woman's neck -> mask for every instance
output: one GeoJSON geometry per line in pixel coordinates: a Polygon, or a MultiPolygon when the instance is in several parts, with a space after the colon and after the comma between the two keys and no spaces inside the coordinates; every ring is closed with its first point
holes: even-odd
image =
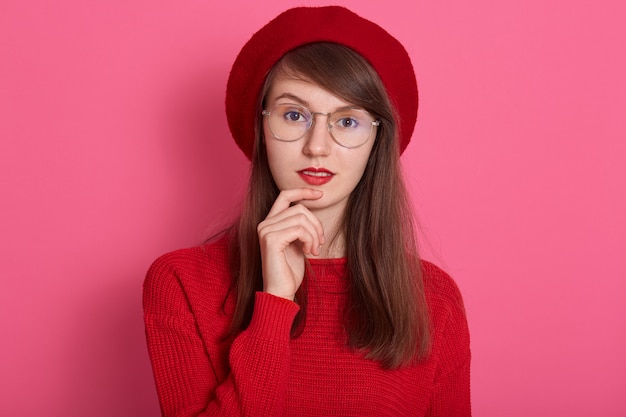
{"type": "Polygon", "coordinates": [[[343,236],[341,238],[337,237],[334,239],[328,239],[326,244],[322,245],[319,256],[310,255],[307,257],[314,259],[323,259],[338,258],[342,258],[346,256],[345,245],[344,241],[343,236]]]}
{"type": "Polygon", "coordinates": [[[333,216],[328,219],[318,214],[318,217],[323,224],[325,239],[325,244],[321,246],[320,255],[318,256],[308,256],[311,258],[341,258],[346,256],[345,234],[340,226],[341,220],[341,216],[333,216]]]}

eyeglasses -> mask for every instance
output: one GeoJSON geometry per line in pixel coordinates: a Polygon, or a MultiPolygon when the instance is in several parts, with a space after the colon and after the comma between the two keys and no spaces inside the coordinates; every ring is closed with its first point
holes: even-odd
{"type": "Polygon", "coordinates": [[[279,104],[271,110],[263,110],[262,115],[268,117],[270,131],[276,140],[292,142],[303,138],[313,125],[315,121],[314,115],[323,115],[327,117],[327,127],[331,136],[336,143],[347,148],[354,148],[364,145],[372,135],[373,128],[380,125],[381,121],[373,119],[369,113],[360,109],[343,109],[332,113],[312,112],[305,107],[297,104],[279,104]]]}

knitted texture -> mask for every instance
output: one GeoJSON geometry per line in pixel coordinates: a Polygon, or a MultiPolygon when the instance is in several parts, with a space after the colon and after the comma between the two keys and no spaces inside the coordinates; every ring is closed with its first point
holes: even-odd
{"type": "Polygon", "coordinates": [[[163,416],[395,416],[470,416],[470,362],[469,335],[461,296],[456,285],[446,273],[430,263],[423,262],[424,281],[432,322],[432,353],[416,366],[384,371],[376,361],[364,359],[362,354],[347,348],[347,336],[343,326],[342,314],[347,298],[347,283],[344,277],[346,259],[311,260],[312,272],[309,287],[307,318],[303,333],[298,338],[290,339],[290,328],[300,307],[291,301],[260,292],[256,294],[252,320],[248,328],[233,339],[224,341],[234,304],[231,296],[227,296],[230,280],[226,242],[221,241],[211,244],[169,253],[156,260],[149,270],[144,286],[144,314],[148,346],[163,416]]]}
{"type": "Polygon", "coordinates": [[[357,52],[369,62],[379,75],[391,100],[398,112],[400,151],[403,152],[409,143],[416,123],[418,106],[418,93],[415,73],[409,55],[400,42],[378,25],[340,6],[328,6],[324,7],[296,7],[283,12],[254,34],[250,40],[243,46],[234,63],[228,79],[225,104],[229,128],[237,144],[250,160],[251,159],[255,137],[256,124],[259,116],[258,97],[268,72],[281,57],[289,51],[305,44],[316,42],[331,42],[343,45],[357,52]]]}

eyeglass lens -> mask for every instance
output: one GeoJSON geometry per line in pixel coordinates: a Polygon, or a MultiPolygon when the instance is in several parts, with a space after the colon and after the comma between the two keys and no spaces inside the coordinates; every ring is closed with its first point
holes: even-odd
{"type": "Polygon", "coordinates": [[[360,146],[367,142],[372,132],[375,122],[367,112],[359,109],[347,109],[336,111],[328,116],[321,113],[312,113],[305,107],[293,104],[280,104],[268,112],[263,113],[269,116],[269,128],[275,138],[284,141],[294,141],[304,137],[315,121],[313,117],[327,116],[327,125],[331,135],[336,142],[345,147],[351,148],[360,146]]]}

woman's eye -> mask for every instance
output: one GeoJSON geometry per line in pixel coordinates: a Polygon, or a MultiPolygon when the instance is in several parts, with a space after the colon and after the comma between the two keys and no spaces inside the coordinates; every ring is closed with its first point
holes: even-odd
{"type": "Polygon", "coordinates": [[[345,118],[342,118],[337,121],[337,125],[342,128],[354,128],[358,127],[358,122],[356,119],[348,117],[343,117],[345,118]]]}
{"type": "Polygon", "coordinates": [[[288,120],[293,122],[304,121],[305,119],[304,115],[301,113],[297,111],[289,111],[284,114],[284,118],[288,120]]]}

